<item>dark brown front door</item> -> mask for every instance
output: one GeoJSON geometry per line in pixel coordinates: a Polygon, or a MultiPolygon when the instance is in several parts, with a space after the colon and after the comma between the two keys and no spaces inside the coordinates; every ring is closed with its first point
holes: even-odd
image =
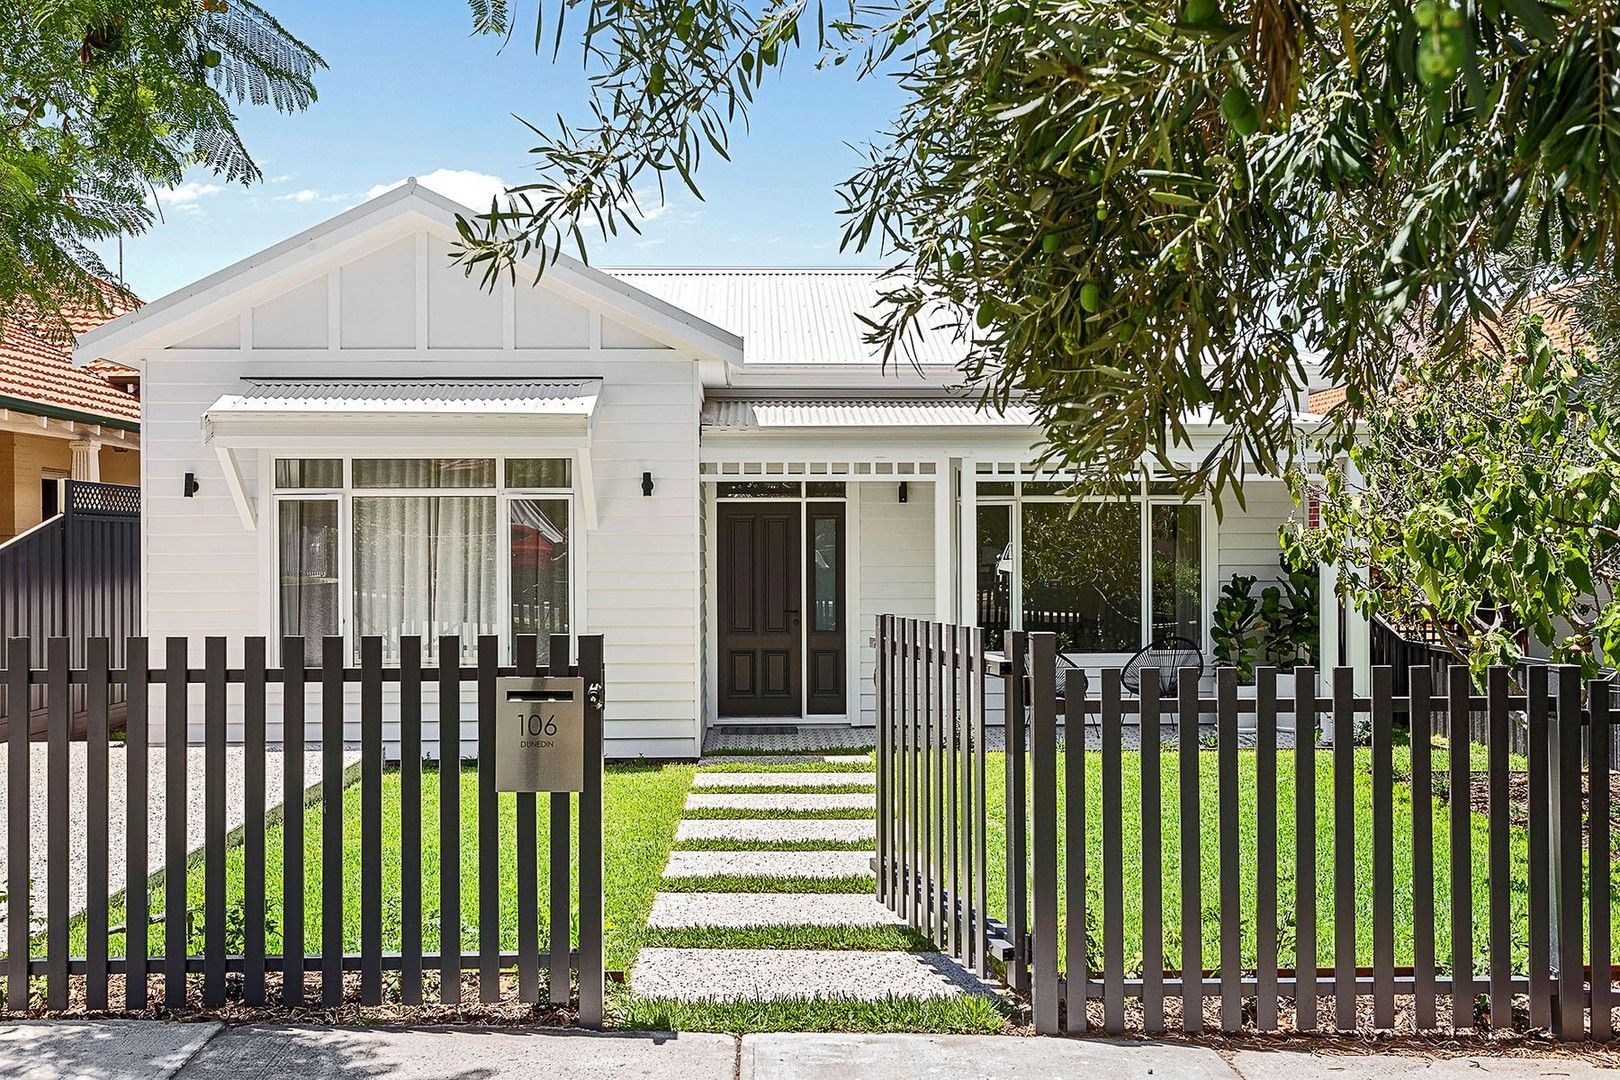
{"type": "Polygon", "coordinates": [[[800,716],[802,700],[801,655],[802,527],[800,503],[761,502],[719,503],[718,596],[719,618],[719,714],[728,717],[800,716]]]}

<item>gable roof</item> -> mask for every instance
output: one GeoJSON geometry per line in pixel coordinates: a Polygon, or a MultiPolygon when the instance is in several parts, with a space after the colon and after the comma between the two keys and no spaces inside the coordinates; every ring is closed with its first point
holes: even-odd
{"type": "MultiPolygon", "coordinates": [[[[871,268],[608,268],[611,275],[738,335],[743,340],[744,364],[870,365],[882,362],[881,350],[863,339],[871,329],[861,318],[877,318],[881,293],[895,284],[882,270],[871,268]]],[[[912,357],[898,357],[890,363],[956,366],[968,351],[942,316],[923,320],[912,357]]]]}
{"type": "MultiPolygon", "coordinates": [[[[104,377],[110,367],[98,364],[94,370],[75,366],[68,346],[43,334],[25,316],[8,312],[0,329],[0,404],[24,412],[40,410],[38,414],[138,430],[140,415],[140,400],[104,377]]],[[[63,309],[62,316],[76,333],[90,330],[119,314],[117,310],[105,314],[87,306],[63,309]]]]}
{"type": "MultiPolygon", "coordinates": [[[[81,364],[105,355],[119,360],[123,353],[174,324],[206,323],[214,310],[238,299],[241,290],[286,274],[307,261],[413,212],[452,230],[458,216],[474,216],[476,212],[417,184],[414,179],[321,223],[79,336],[74,356],[81,364]]],[[[643,322],[702,353],[733,362],[741,361],[742,343],[738,336],[662,299],[564,254],[544,270],[549,278],[643,322]]]]}

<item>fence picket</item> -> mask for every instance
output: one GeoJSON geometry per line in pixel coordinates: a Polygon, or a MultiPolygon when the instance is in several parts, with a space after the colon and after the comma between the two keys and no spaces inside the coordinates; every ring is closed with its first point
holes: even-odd
{"type": "Polygon", "coordinates": [[[1334,669],[1333,694],[1333,766],[1334,970],[1335,1024],[1341,1032],[1354,1030],[1357,1019],[1356,985],[1355,850],[1354,790],[1356,771],[1354,752],[1353,671],[1345,666],[1334,669]]]}
{"type": "Polygon", "coordinates": [[[1295,970],[1295,1029],[1304,1033],[1318,1029],[1316,894],[1316,769],[1315,756],[1317,701],[1316,670],[1310,666],[1295,669],[1296,696],[1295,715],[1295,970]]]}
{"type": "MultiPolygon", "coordinates": [[[[975,803],[983,816],[988,814],[987,794],[986,675],[980,660],[984,652],[984,632],[975,626],[971,632],[971,646],[974,659],[973,700],[974,724],[974,743],[979,749],[974,761],[974,778],[975,803]]],[[[989,973],[988,883],[989,871],[987,829],[979,828],[975,840],[974,859],[977,869],[974,887],[974,924],[976,969],[981,978],[989,973]]]]}
{"type": "Polygon", "coordinates": [[[1509,801],[1509,761],[1508,670],[1504,667],[1494,667],[1489,670],[1487,683],[1488,825],[1488,891],[1490,1022],[1493,1029],[1500,1031],[1511,1029],[1511,938],[1510,905],[1511,891],[1509,837],[1512,810],[1509,801]]]}
{"type": "Polygon", "coordinates": [[[903,911],[903,894],[898,884],[902,846],[899,831],[901,824],[898,779],[900,758],[898,744],[898,680],[900,668],[896,655],[898,630],[895,617],[887,614],[881,617],[879,626],[880,646],[877,661],[882,670],[882,710],[879,715],[880,730],[879,777],[879,816],[877,827],[879,837],[881,888],[889,908],[897,914],[903,911]]]}
{"type": "MultiPolygon", "coordinates": [[[[515,796],[516,842],[515,860],[516,878],[518,973],[518,1000],[527,1003],[537,1003],[539,999],[539,910],[538,815],[536,794],[532,792],[518,792],[515,796]]],[[[514,644],[515,667],[517,675],[532,677],[538,673],[538,637],[531,634],[517,635],[514,644]]]]}
{"type": "MultiPolygon", "coordinates": [[[[1055,634],[1036,633],[1029,635],[1029,665],[1031,682],[1032,816],[1033,988],[1034,1024],[1037,1034],[1058,1034],[1058,991],[1057,900],[1058,888],[1057,793],[1057,749],[1055,673],[1055,634]]],[[[1071,799],[1084,794],[1070,791],[1066,796],[1071,799]]],[[[1080,1002],[1084,1004],[1082,979],[1080,1002]]]]}
{"type": "Polygon", "coordinates": [[[1164,1028],[1164,955],[1162,896],[1162,735],[1159,672],[1151,667],[1143,671],[1140,695],[1140,733],[1142,880],[1142,930],[1144,1031],[1149,1034],[1160,1034],[1164,1028]]]}
{"type": "Polygon", "coordinates": [[[89,1011],[105,1011],[108,1005],[108,961],[109,823],[108,796],[109,777],[108,716],[110,651],[107,637],[94,637],[86,641],[86,788],[85,1003],[89,1011]]]}
{"type": "Polygon", "coordinates": [[[1266,665],[1256,671],[1256,851],[1255,874],[1256,908],[1256,997],[1255,1024],[1259,1031],[1274,1031],[1277,1026],[1277,774],[1277,669],[1266,665]]]}
{"type": "Polygon", "coordinates": [[[934,941],[949,952],[949,932],[947,924],[946,900],[949,859],[948,832],[946,826],[946,773],[944,762],[947,743],[946,729],[949,722],[946,709],[950,679],[946,659],[946,643],[945,626],[935,623],[932,636],[933,660],[930,666],[933,673],[933,738],[929,750],[929,763],[933,781],[933,905],[934,941]]]}
{"type": "Polygon", "coordinates": [[[960,795],[958,766],[959,700],[959,669],[962,659],[955,627],[941,627],[941,641],[946,661],[941,668],[944,738],[942,746],[945,804],[945,813],[942,825],[942,842],[945,852],[941,906],[943,927],[942,946],[947,955],[957,955],[961,951],[956,914],[959,908],[961,878],[958,821],[960,795]]]}
{"type": "MultiPolygon", "coordinates": [[[[9,792],[32,791],[29,732],[31,655],[29,638],[11,638],[7,647],[8,786],[9,792]]],[[[29,961],[31,957],[30,924],[30,888],[11,888],[7,891],[7,1010],[26,1013],[29,1003],[29,961]]],[[[8,867],[30,866],[31,799],[8,798],[8,867]]]]}
{"type": "MultiPolygon", "coordinates": [[[[571,861],[571,799],[567,793],[551,793],[549,799],[548,838],[549,842],[548,882],[549,887],[548,1000],[555,1005],[567,1005],[571,995],[570,957],[572,925],[570,895],[571,861]]],[[[548,641],[547,674],[565,675],[569,665],[569,640],[567,635],[553,634],[548,641]]]]}
{"type": "Polygon", "coordinates": [[[205,639],[204,714],[204,976],[202,999],[205,1007],[219,1007],[225,1003],[226,907],[226,716],[226,642],[223,637],[211,636],[205,639]]]}
{"type": "Polygon", "coordinates": [[[461,836],[460,639],[458,635],[443,635],[438,638],[439,750],[440,911],[439,930],[440,977],[440,1003],[446,1005],[459,1005],[461,1001],[460,979],[463,947],[461,928],[461,836]]]}
{"type": "Polygon", "coordinates": [[[876,897],[893,911],[892,860],[889,771],[891,759],[890,725],[891,721],[891,667],[890,614],[878,615],[874,668],[875,716],[878,735],[875,750],[875,795],[876,897]]]}
{"type": "Polygon", "coordinates": [[[1454,665],[1449,670],[1448,732],[1449,736],[1449,787],[1451,930],[1452,1018],[1453,1028],[1472,1028],[1475,987],[1473,983],[1470,771],[1470,674],[1466,666],[1454,665]]]}
{"type": "MultiPolygon", "coordinates": [[[[1589,839],[1588,864],[1590,869],[1589,908],[1589,939],[1591,978],[1591,1036],[1598,1042],[1608,1042],[1612,1036],[1612,1003],[1611,897],[1612,879],[1611,811],[1611,748],[1610,683],[1605,679],[1593,679],[1589,685],[1588,698],[1590,713],[1589,783],[1589,839]]],[[[1503,955],[1503,971],[1507,970],[1508,958],[1503,955]]],[[[1507,891],[1504,880],[1504,906],[1507,891]]],[[[1493,955],[1493,977],[1496,970],[1493,955]]]]}
{"type": "MultiPolygon", "coordinates": [[[[130,638],[125,644],[126,770],[126,882],[148,881],[148,795],[149,646],[146,637],[130,638]]],[[[149,896],[147,888],[125,888],[125,1005],[131,1011],[145,1010],[148,1000],[149,896]]]]}
{"type": "Polygon", "coordinates": [[[1387,665],[1378,665],[1371,670],[1371,754],[1372,774],[1370,816],[1372,847],[1372,959],[1374,1028],[1388,1030],[1395,1023],[1394,865],[1393,724],[1393,669],[1387,665]]]}
{"type": "Polygon", "coordinates": [[[955,904],[957,956],[965,966],[973,963],[973,940],[971,919],[974,865],[972,843],[975,802],[973,798],[971,764],[973,759],[972,712],[972,670],[978,662],[978,653],[972,649],[970,632],[962,626],[955,633],[955,647],[957,651],[956,690],[958,705],[957,727],[959,732],[957,750],[960,802],[957,839],[960,872],[953,896],[955,904]]]}
{"type": "Polygon", "coordinates": [[[921,923],[919,854],[921,847],[919,789],[920,733],[919,704],[920,664],[917,660],[919,620],[907,619],[902,622],[901,645],[908,676],[903,692],[907,706],[903,717],[904,729],[902,733],[903,811],[906,820],[904,841],[906,855],[903,866],[901,883],[904,905],[903,914],[910,926],[917,928],[921,923]]]}
{"type": "Polygon", "coordinates": [[[1197,678],[1191,669],[1183,669],[1178,677],[1178,730],[1180,845],[1182,1026],[1185,1033],[1197,1033],[1203,1030],[1202,1002],[1203,976],[1201,910],[1199,747],[1200,713],[1197,678]]]}
{"type": "Polygon", "coordinates": [[[1556,1035],[1564,1041],[1579,1040],[1585,1028],[1584,965],[1583,961],[1581,833],[1582,815],[1581,766],[1582,726],[1579,668],[1572,665],[1558,666],[1557,728],[1552,740],[1554,751],[1553,780],[1553,812],[1556,855],[1553,882],[1554,909],[1557,920],[1557,970],[1556,1035]]]}
{"type": "MultiPolygon", "coordinates": [[[[1102,673],[1102,745],[1101,772],[1103,941],[1104,1031],[1109,1034],[1123,1034],[1125,1029],[1124,988],[1123,831],[1122,827],[1123,779],[1121,676],[1117,669],[1110,668],[1102,673]]],[[[1084,847],[1086,837],[1081,833],[1076,846],[1084,847]]],[[[1084,798],[1084,788],[1070,797],[1084,798]]]]}
{"type": "Polygon", "coordinates": [[[1421,1032],[1436,1027],[1434,867],[1433,789],[1432,782],[1432,670],[1426,665],[1410,666],[1408,677],[1409,696],[1408,711],[1411,753],[1412,795],[1413,982],[1415,1027],[1421,1032]]]}
{"type": "Polygon", "coordinates": [[[494,635],[479,635],[477,643],[478,762],[477,774],[478,878],[478,926],[477,931],[481,1003],[492,1003],[500,1000],[500,949],[501,931],[499,851],[499,801],[495,786],[495,681],[497,677],[499,641],[494,635]]]}
{"type": "Polygon", "coordinates": [[[242,894],[244,967],[243,1000],[248,1006],[262,1006],[265,1001],[265,930],[267,914],[265,890],[266,798],[266,639],[252,636],[244,641],[243,680],[243,759],[244,763],[243,886],[242,894]]]}
{"type": "Polygon", "coordinates": [[[1006,713],[1005,717],[1007,785],[1007,813],[1006,840],[1008,929],[1013,945],[1013,956],[1008,966],[1009,984],[1017,993],[1029,993],[1028,915],[1024,868],[1028,858],[1027,834],[1028,808],[1025,713],[1027,702],[1026,675],[1027,635],[1021,631],[1007,631],[1009,670],[1006,686],[1006,713]]]}
{"type": "Polygon", "coordinates": [[[1091,969],[1086,930],[1087,899],[1086,801],[1084,797],[1086,778],[1084,744],[1086,718],[1082,708],[1087,679],[1081,668],[1070,668],[1064,672],[1065,700],[1065,750],[1064,759],[1066,876],[1064,890],[1067,899],[1066,918],[1065,962],[1067,1001],[1066,1027],[1070,1033],[1082,1033],[1088,1028],[1087,985],[1091,969]]]}
{"type": "Polygon", "coordinates": [[[360,784],[361,826],[360,902],[361,988],[361,1004],[376,1005],[382,1004],[382,834],[383,830],[382,638],[368,635],[361,640],[361,780],[360,784]]]}
{"type": "Polygon", "coordinates": [[[343,761],[345,640],[340,636],[326,636],[322,643],[321,696],[322,721],[321,738],[322,869],[321,874],[322,899],[321,922],[322,955],[321,960],[322,1004],[329,1007],[341,1004],[343,997],[343,974],[342,970],[344,914],[343,865],[344,765],[343,761]]]}
{"type": "Polygon", "coordinates": [[[1550,838],[1550,766],[1548,668],[1536,664],[1528,670],[1526,681],[1527,696],[1528,842],[1528,938],[1529,1012],[1531,1026],[1546,1029],[1552,1027],[1551,936],[1549,898],[1550,838]]]}
{"type": "MultiPolygon", "coordinates": [[[[1223,666],[1217,672],[1217,709],[1218,875],[1222,900],[1240,897],[1238,814],[1239,809],[1238,764],[1237,669],[1223,666]]],[[[1220,906],[1220,939],[1219,954],[1221,997],[1221,1027],[1223,1032],[1235,1032],[1242,1028],[1241,957],[1241,910],[1237,903],[1223,902],[1220,906]]]]}
{"type": "Polygon", "coordinates": [[[305,778],[306,713],[305,643],[304,638],[288,636],[282,641],[283,701],[283,878],[282,955],[283,1003],[297,1006],[304,1001],[305,942],[304,881],[305,799],[292,794],[306,791],[305,778]]]}
{"type": "Polygon", "coordinates": [[[420,635],[405,635],[400,638],[400,836],[401,1001],[408,1006],[422,1004],[423,983],[422,846],[422,653],[420,635]]]}
{"type": "Polygon", "coordinates": [[[54,1011],[67,1008],[68,996],[69,868],[70,864],[69,837],[69,640],[64,637],[51,637],[47,643],[47,770],[46,789],[47,847],[46,896],[46,986],[47,1008],[54,1011]]]}
{"type": "Polygon", "coordinates": [[[164,959],[164,1005],[169,1008],[179,1008],[186,1004],[186,961],[189,934],[187,900],[187,716],[188,694],[187,675],[188,643],[185,638],[169,637],[166,642],[165,702],[165,766],[164,959]]]}

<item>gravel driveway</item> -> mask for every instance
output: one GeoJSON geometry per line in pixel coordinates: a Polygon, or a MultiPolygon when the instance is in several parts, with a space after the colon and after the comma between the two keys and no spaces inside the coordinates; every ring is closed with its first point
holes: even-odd
{"type": "MultiPolygon", "coordinates": [[[[31,922],[42,929],[45,903],[47,854],[46,779],[46,746],[38,742],[30,747],[31,800],[30,829],[31,922]]],[[[69,807],[70,907],[76,914],[83,909],[86,893],[86,744],[70,743],[69,807]]],[[[109,749],[109,895],[116,896],[125,886],[126,748],[117,742],[109,749]]],[[[149,869],[154,874],[164,867],[166,810],[164,749],[149,749],[148,850],[149,869]]],[[[194,854],[204,843],[204,748],[198,745],[188,750],[187,785],[187,851],[194,854]]],[[[226,824],[231,831],[242,826],[245,811],[244,756],[242,747],[227,747],[226,824]]],[[[281,751],[273,749],[266,752],[266,811],[281,806],[283,768],[281,751]]],[[[9,884],[6,799],[0,795],[0,881],[9,884]]],[[[320,785],[321,753],[306,753],[305,776],[313,790],[320,785]]],[[[0,744],[0,791],[4,791],[8,749],[0,744]]],[[[358,766],[359,752],[345,751],[345,772],[358,766]]],[[[0,906],[0,951],[4,946],[5,910],[0,906]]]]}

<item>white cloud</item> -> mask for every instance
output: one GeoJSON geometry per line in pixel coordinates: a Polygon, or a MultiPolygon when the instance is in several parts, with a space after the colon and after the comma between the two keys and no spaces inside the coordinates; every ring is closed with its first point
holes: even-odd
{"type": "MultiPolygon", "coordinates": [[[[476,210],[486,210],[492,199],[502,196],[509,185],[500,177],[469,170],[441,169],[416,177],[418,184],[463,205],[476,210]]],[[[365,199],[374,198],[405,183],[404,178],[391,183],[374,186],[365,193],[365,199]]]]}
{"type": "Polygon", "coordinates": [[[345,193],[325,194],[314,189],[304,188],[274,197],[276,201],[300,203],[325,202],[338,202],[350,197],[345,193]]]}
{"type": "Polygon", "coordinates": [[[178,207],[194,203],[203,198],[217,194],[224,189],[219,185],[194,181],[186,181],[175,187],[157,189],[155,196],[159,203],[174,207],[178,207]]]}

